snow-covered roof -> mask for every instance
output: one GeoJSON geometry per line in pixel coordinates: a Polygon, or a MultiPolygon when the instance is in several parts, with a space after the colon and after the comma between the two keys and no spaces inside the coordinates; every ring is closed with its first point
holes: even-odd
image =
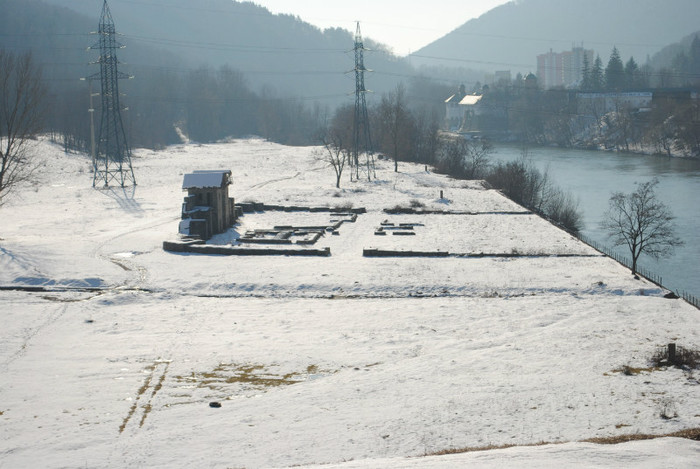
{"type": "Polygon", "coordinates": [[[475,105],[481,100],[482,96],[483,95],[467,95],[458,103],[461,105],[475,105]]]}
{"type": "Polygon", "coordinates": [[[189,174],[185,174],[184,177],[182,189],[185,190],[195,188],[214,188],[223,187],[230,184],[231,170],[199,170],[189,174]]]}

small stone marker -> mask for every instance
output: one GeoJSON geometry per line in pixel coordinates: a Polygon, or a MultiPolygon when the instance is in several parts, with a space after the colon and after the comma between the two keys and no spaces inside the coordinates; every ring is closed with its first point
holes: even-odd
{"type": "Polygon", "coordinates": [[[220,402],[210,402],[209,405],[209,407],[214,408],[221,408],[222,406],[220,402]]]}

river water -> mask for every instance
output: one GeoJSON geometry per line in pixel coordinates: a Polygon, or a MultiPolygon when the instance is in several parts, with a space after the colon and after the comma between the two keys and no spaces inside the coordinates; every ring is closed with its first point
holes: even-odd
{"type": "MultiPolygon", "coordinates": [[[[656,190],[658,198],[670,208],[675,217],[676,234],[686,242],[683,246],[677,247],[671,256],[657,260],[643,255],[640,259],[640,265],[662,277],[664,286],[675,291],[684,291],[700,298],[700,161],[680,158],[671,158],[621,153],[551,148],[529,148],[528,159],[541,171],[547,170],[553,183],[578,198],[584,221],[583,234],[612,248],[612,243],[599,225],[608,206],[609,199],[613,191],[629,193],[635,190],[635,182],[646,182],[656,177],[660,180],[656,190]]],[[[521,159],[521,148],[500,145],[495,147],[492,160],[508,161],[521,159]]],[[[628,258],[632,257],[625,246],[614,249],[628,258]]]]}

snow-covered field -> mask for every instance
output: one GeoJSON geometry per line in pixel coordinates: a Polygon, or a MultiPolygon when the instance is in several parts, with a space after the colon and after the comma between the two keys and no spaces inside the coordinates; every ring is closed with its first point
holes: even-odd
{"type": "MultiPolygon", "coordinates": [[[[650,369],[648,359],[669,342],[696,349],[700,346],[700,312],[681,300],[663,299],[664,290],[644,280],[634,280],[625,269],[535,215],[517,214],[522,208],[476,182],[457,181],[402,163],[398,175],[387,162],[378,162],[377,181],[348,182],[335,190],[333,172],[315,159],[311,148],[292,148],[253,139],[213,145],[183,145],[156,152],[140,150],[134,155],[137,188],[93,190],[90,164],[84,156],[64,155],[58,147],[42,141],[37,148],[47,161],[41,184],[25,190],[0,212],[0,286],[44,286],[48,292],[0,291],[0,467],[279,467],[323,465],[327,467],[698,467],[700,442],[669,438],[602,447],[581,440],[637,433],[662,434],[700,426],[700,385],[698,375],[675,369],[650,369]],[[312,247],[330,247],[331,257],[227,257],[163,252],[162,241],[175,240],[183,194],[180,190],[183,174],[196,169],[232,169],[235,200],[287,205],[367,208],[354,223],[343,223],[338,236],[326,235],[312,247]],[[364,248],[442,252],[486,257],[374,258],[361,255],[364,248]],[[473,212],[469,215],[387,215],[382,209],[414,204],[430,210],[473,212]],[[374,235],[381,223],[415,223],[415,236],[374,235]],[[423,456],[450,448],[518,445],[514,448],[445,456],[423,456]],[[624,365],[643,369],[630,376],[619,372],[624,365]]],[[[233,241],[246,230],[278,225],[326,223],[330,214],[269,212],[245,215],[218,243],[233,241]]]]}

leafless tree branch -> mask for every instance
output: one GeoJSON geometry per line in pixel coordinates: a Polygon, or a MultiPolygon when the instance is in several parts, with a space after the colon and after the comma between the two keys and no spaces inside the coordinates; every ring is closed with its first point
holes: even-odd
{"type": "Polygon", "coordinates": [[[37,168],[37,164],[29,147],[29,143],[40,131],[43,124],[45,88],[41,81],[41,73],[35,65],[30,54],[18,56],[0,49],[0,207],[6,200],[8,195],[14,191],[20,183],[30,180],[37,168]]]}

